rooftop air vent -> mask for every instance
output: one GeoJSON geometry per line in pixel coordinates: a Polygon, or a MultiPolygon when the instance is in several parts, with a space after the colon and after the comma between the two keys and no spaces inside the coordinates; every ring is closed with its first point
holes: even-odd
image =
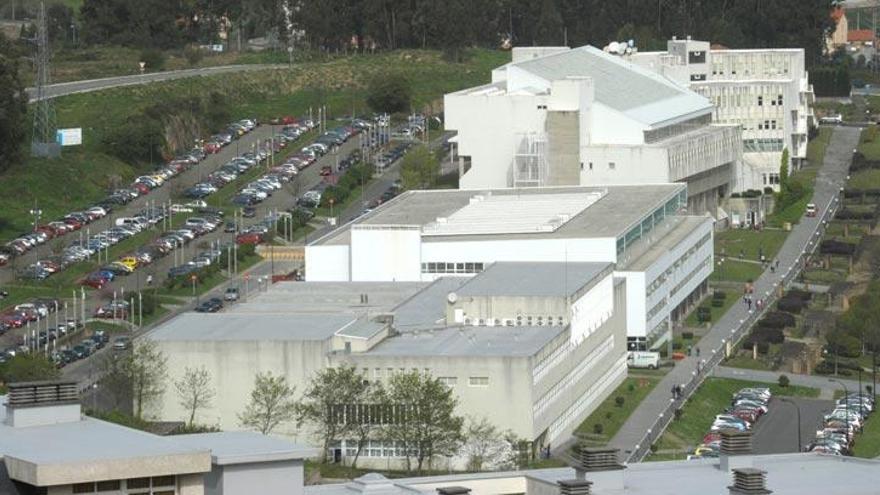
{"type": "Polygon", "coordinates": [[[574,479],[562,480],[558,481],[559,491],[559,495],[590,495],[592,482],[586,480],[574,479]]]}
{"type": "Polygon", "coordinates": [[[733,470],[733,476],[734,482],[733,486],[728,487],[730,495],[765,495],[773,493],[766,488],[766,481],[765,476],[766,472],[759,469],[751,468],[738,468],[733,470]]]}

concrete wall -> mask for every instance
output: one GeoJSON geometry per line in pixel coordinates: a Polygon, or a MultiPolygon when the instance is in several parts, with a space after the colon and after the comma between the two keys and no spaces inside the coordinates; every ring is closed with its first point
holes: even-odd
{"type": "Polygon", "coordinates": [[[549,173],[545,185],[552,186],[575,185],[580,185],[579,136],[580,132],[579,119],[579,111],[552,111],[547,113],[548,155],[549,173]]]}
{"type": "Polygon", "coordinates": [[[421,238],[421,231],[418,227],[408,228],[360,228],[356,226],[351,229],[351,281],[419,281],[421,276],[420,252],[421,238]]]}
{"type": "Polygon", "coordinates": [[[305,247],[305,275],[306,281],[346,281],[350,280],[349,249],[349,245],[315,245],[305,247]]]}
{"type": "Polygon", "coordinates": [[[570,311],[571,331],[571,340],[573,344],[577,344],[594,332],[612,316],[614,308],[613,276],[609,274],[590,289],[571,305],[570,311]]]}
{"type": "Polygon", "coordinates": [[[590,145],[582,148],[581,161],[584,166],[580,174],[580,183],[585,185],[622,184],[635,184],[666,183],[670,182],[669,174],[668,157],[665,149],[656,147],[607,145],[590,145]]]}
{"type": "Polygon", "coordinates": [[[303,494],[304,478],[302,460],[282,461],[228,465],[222,466],[222,494],[212,494],[208,493],[205,495],[250,495],[256,490],[262,495],[299,495],[303,494]]]}
{"type": "Polygon", "coordinates": [[[539,316],[543,324],[548,325],[560,326],[569,322],[569,305],[566,297],[546,297],[474,296],[460,296],[455,304],[447,304],[447,310],[446,321],[452,322],[461,319],[471,325],[480,325],[481,320],[486,325],[505,325],[507,320],[514,322],[521,316],[523,325],[527,325],[527,321],[537,324],[539,316]]]}

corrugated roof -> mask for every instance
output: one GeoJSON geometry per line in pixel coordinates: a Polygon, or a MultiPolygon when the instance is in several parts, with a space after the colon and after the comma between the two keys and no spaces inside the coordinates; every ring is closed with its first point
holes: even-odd
{"type": "Polygon", "coordinates": [[[548,82],[574,77],[590,77],[593,81],[596,101],[650,126],[695,113],[712,111],[709,100],[655,73],[590,46],[585,46],[564,52],[508,65],[523,69],[548,82]]]}
{"type": "Polygon", "coordinates": [[[611,272],[612,264],[608,263],[518,262],[495,262],[481,273],[476,275],[455,292],[460,296],[564,297],[571,295],[583,287],[588,285],[604,272],[611,272]]]}

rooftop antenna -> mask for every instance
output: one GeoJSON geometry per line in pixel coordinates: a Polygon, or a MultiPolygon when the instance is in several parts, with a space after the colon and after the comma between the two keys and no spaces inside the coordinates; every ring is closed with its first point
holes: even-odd
{"type": "Polygon", "coordinates": [[[37,32],[34,41],[36,46],[35,63],[37,72],[35,81],[36,85],[35,103],[31,149],[32,156],[54,158],[60,156],[61,146],[56,141],[55,133],[56,129],[55,114],[51,98],[46,95],[46,88],[49,83],[49,64],[50,54],[49,49],[45,5],[41,1],[37,21],[37,32]]]}

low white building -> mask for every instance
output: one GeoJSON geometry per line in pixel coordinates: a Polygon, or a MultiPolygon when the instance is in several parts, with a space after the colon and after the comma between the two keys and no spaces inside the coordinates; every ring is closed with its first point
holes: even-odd
{"type": "MultiPolygon", "coordinates": [[[[211,409],[201,412],[198,420],[229,429],[241,428],[237,416],[247,403],[256,373],[268,372],[285,377],[301,394],[314,374],[327,367],[350,365],[360,370],[365,380],[383,381],[402,371],[425,371],[450,387],[458,400],[457,416],[486,418],[502,431],[509,430],[538,448],[565,442],[574,430],[626,377],[626,278],[616,277],[611,263],[555,263],[494,263],[473,278],[447,277],[428,282],[283,282],[218,314],[185,313],[158,327],[149,336],[168,357],[169,380],[179,379],[188,367],[207,369],[217,393],[211,409]]],[[[372,467],[400,467],[408,447],[372,437],[358,462],[372,467]]],[[[161,419],[172,420],[187,416],[173,391],[168,390],[155,413],[161,419]]],[[[339,437],[328,452],[333,459],[354,458],[358,441],[339,437]]],[[[309,425],[284,424],[275,431],[302,441],[321,443],[310,434],[309,425]]]]}
{"type": "Polygon", "coordinates": [[[743,165],[735,171],[732,191],[737,192],[751,189],[762,190],[769,186],[778,191],[780,167],[783,149],[789,150],[789,170],[796,170],[805,162],[809,128],[814,125],[813,105],[814,95],[805,66],[805,53],[803,49],[711,49],[709,42],[675,38],[667,43],[667,52],[637,52],[624,58],[656,72],[709,99],[713,105],[712,119],[714,123],[740,126],[742,130],[743,165]]]}
{"type": "Polygon", "coordinates": [[[677,321],[704,292],[713,267],[712,218],[680,214],[688,202],[686,185],[678,183],[640,186],[558,187],[506,189],[409,191],[305,247],[305,275],[307,281],[429,281],[442,276],[472,276],[496,261],[539,262],[613,262],[616,274],[627,278],[627,334],[633,348],[656,347],[666,339],[670,323],[677,321]]]}
{"type": "Polygon", "coordinates": [[[514,48],[512,62],[492,71],[492,83],[445,95],[445,128],[457,131],[456,141],[460,160],[460,189],[578,185],[631,184],[683,182],[688,184],[688,209],[693,213],[708,212],[717,217],[719,200],[727,194],[742,152],[739,126],[711,124],[713,108],[710,100],[658,74],[590,46],[571,49],[566,47],[514,48]]]}

